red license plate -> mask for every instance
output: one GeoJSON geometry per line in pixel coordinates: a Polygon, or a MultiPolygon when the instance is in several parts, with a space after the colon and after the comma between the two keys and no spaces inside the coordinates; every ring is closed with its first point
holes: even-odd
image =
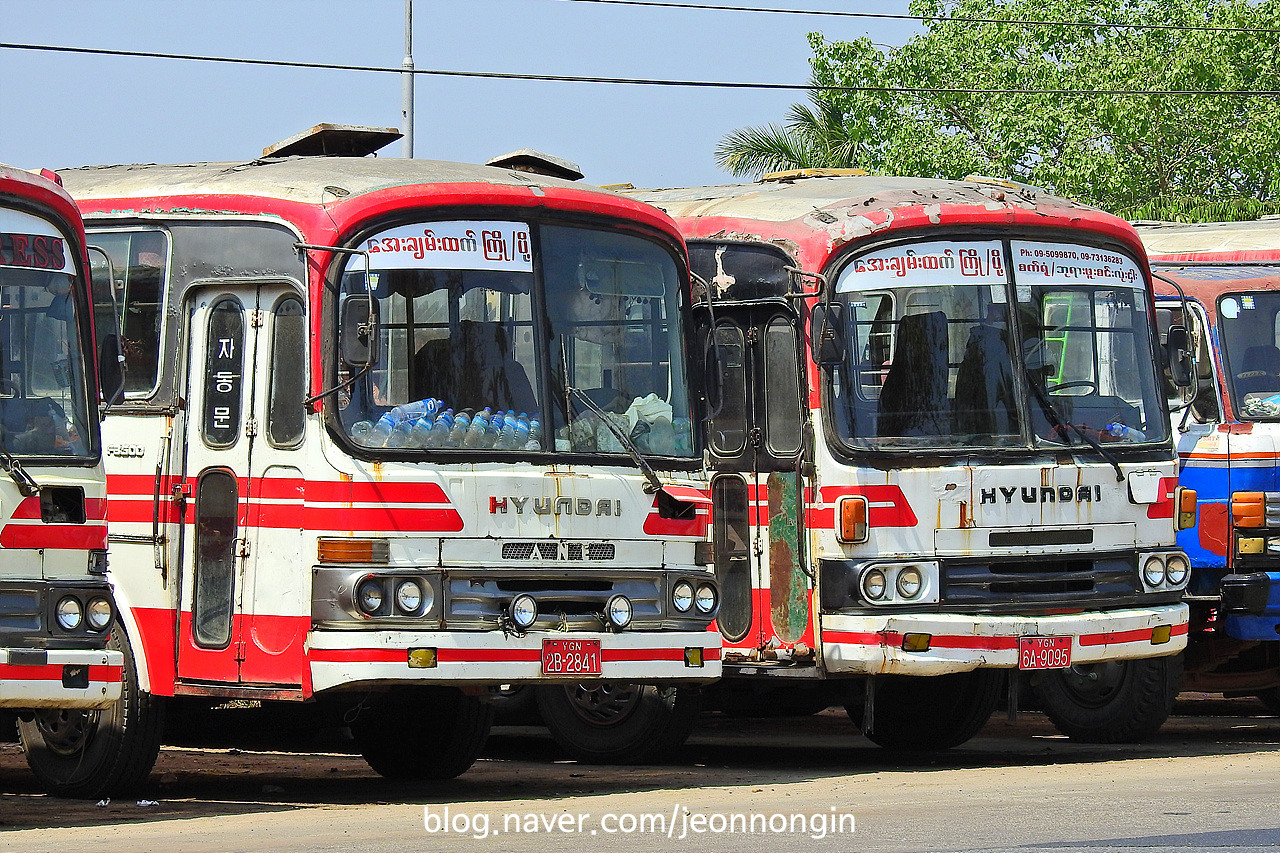
{"type": "Polygon", "coordinates": [[[543,675],[601,675],[601,644],[599,640],[582,640],[544,639],[542,643],[541,666],[543,675]]]}
{"type": "Polygon", "coordinates": [[[1028,670],[1067,668],[1071,666],[1072,637],[1020,637],[1019,642],[1019,669],[1028,670]]]}

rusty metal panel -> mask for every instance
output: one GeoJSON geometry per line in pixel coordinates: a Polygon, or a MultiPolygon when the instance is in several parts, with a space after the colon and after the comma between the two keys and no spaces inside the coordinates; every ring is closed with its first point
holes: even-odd
{"type": "Polygon", "coordinates": [[[803,636],[809,620],[808,580],[802,566],[803,555],[800,548],[799,505],[800,487],[798,474],[794,472],[774,472],[768,478],[769,522],[769,569],[772,617],[775,633],[783,642],[795,642],[803,636]]]}

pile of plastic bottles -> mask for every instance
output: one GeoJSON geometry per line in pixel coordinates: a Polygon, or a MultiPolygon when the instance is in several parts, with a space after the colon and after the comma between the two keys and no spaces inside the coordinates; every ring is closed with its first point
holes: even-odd
{"type": "Polygon", "coordinates": [[[467,409],[456,412],[439,399],[429,398],[395,407],[382,415],[376,423],[360,421],[352,425],[351,438],[365,447],[423,449],[444,448],[457,449],[541,451],[543,433],[539,414],[499,410],[493,411],[487,407],[477,412],[467,409]]]}

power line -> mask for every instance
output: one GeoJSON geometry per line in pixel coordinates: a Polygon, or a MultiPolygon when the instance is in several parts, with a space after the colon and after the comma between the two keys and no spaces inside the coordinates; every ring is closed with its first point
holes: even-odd
{"type": "Polygon", "coordinates": [[[414,69],[410,72],[400,67],[257,59],[202,55],[0,42],[0,49],[138,58],[148,58],[257,66],[400,74],[412,73],[416,75],[504,80],[722,89],[923,94],[1040,95],[1085,96],[1184,96],[1207,97],[1280,97],[1280,90],[1172,90],[1031,88],[1027,89],[885,86],[857,86],[721,81],[531,74],[433,69],[414,69]]]}
{"type": "Polygon", "coordinates": [[[1056,21],[1025,19],[986,18],[943,16],[922,16],[905,14],[819,10],[803,10],[672,2],[658,2],[654,0],[559,0],[563,2],[574,2],[624,6],[716,11],[749,12],[806,16],[898,20],[921,22],[942,21],[961,23],[987,23],[1029,26],[1063,26],[1094,29],[1098,28],[1257,33],[1262,34],[1280,34],[1280,28],[1222,27],[1199,25],[1075,21],[1056,21]]]}

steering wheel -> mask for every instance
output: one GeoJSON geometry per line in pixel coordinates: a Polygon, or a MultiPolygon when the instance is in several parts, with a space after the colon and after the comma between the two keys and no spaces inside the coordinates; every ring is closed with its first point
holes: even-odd
{"type": "Polygon", "coordinates": [[[1097,382],[1093,380],[1077,380],[1066,382],[1046,388],[1047,392],[1051,394],[1066,389],[1082,387],[1090,388],[1094,393],[1098,393],[1100,389],[1097,382]]]}

